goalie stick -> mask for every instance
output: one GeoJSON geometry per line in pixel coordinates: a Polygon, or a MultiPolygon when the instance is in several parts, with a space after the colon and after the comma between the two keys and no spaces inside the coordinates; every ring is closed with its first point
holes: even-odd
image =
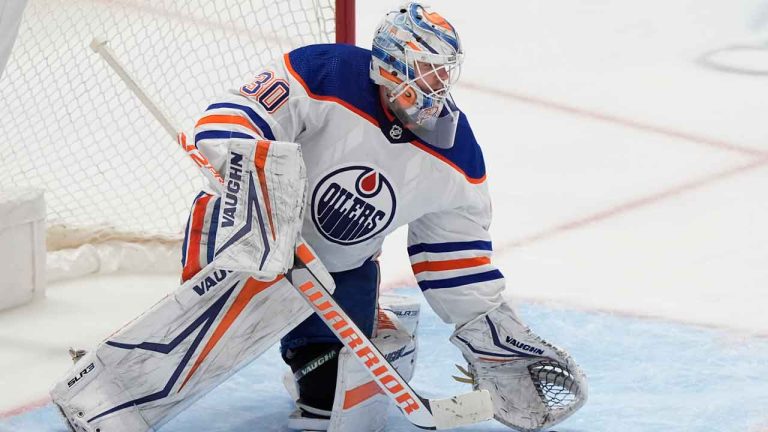
{"type": "MultiPolygon", "coordinates": [[[[307,282],[298,287],[294,286],[315,312],[344,345],[351,350],[379,387],[395,404],[409,421],[419,428],[433,430],[452,428],[493,419],[493,408],[490,395],[487,390],[477,390],[443,399],[430,399],[420,396],[399,374],[369,339],[348,316],[333,298],[328,290],[306,265],[316,258],[301,242],[296,249],[294,270],[302,269],[308,271],[317,283],[307,282]]],[[[104,40],[94,38],[90,45],[95,52],[102,56],[128,87],[148,109],[170,136],[174,138],[200,169],[212,187],[221,193],[224,180],[201,152],[193,145],[187,143],[186,136],[160,107],[154,103],[122,65],[104,40]]]]}

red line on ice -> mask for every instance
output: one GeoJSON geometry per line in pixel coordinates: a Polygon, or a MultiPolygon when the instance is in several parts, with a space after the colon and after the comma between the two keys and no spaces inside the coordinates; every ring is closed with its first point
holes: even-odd
{"type": "Polygon", "coordinates": [[[595,120],[619,125],[637,130],[688,141],[710,147],[750,156],[767,156],[768,152],[732,143],[726,141],[702,136],[680,131],[665,127],[646,123],[613,115],[569,105],[504,89],[494,88],[468,82],[457,85],[463,88],[515,100],[545,108],[595,120]]]}
{"type": "MultiPolygon", "coordinates": [[[[551,227],[535,233],[507,241],[498,242],[494,249],[496,255],[503,254],[515,248],[529,245],[541,241],[547,240],[558,235],[627,213],[640,208],[646,207],[664,200],[682,195],[688,192],[706,187],[718,182],[745,172],[764,167],[768,164],[768,157],[758,159],[688,181],[657,192],[624,202],[616,205],[551,227]]],[[[403,274],[382,284],[382,290],[386,290],[404,286],[416,286],[416,281],[412,274],[403,274]]]]}
{"type": "Polygon", "coordinates": [[[8,418],[22,414],[42,407],[49,403],[51,398],[46,397],[28,403],[21,406],[4,411],[0,411],[0,419],[8,418]]]}

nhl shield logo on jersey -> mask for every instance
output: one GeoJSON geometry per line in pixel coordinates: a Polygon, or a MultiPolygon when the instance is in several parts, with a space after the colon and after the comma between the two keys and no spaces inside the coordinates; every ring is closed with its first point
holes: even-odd
{"type": "Polygon", "coordinates": [[[394,139],[400,139],[402,136],[402,129],[403,128],[396,124],[394,125],[393,125],[389,132],[390,136],[394,139]]]}
{"type": "Polygon", "coordinates": [[[350,166],[334,170],[317,183],[312,193],[312,219],[315,226],[324,238],[334,243],[345,245],[351,245],[363,242],[384,231],[393,219],[396,208],[396,198],[392,185],[379,170],[366,166],[350,166]]]}

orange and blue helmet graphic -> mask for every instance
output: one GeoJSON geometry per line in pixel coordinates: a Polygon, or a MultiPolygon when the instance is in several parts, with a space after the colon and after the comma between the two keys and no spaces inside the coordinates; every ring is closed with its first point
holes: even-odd
{"type": "Polygon", "coordinates": [[[387,14],[377,30],[372,47],[371,78],[374,82],[387,88],[391,99],[402,105],[406,93],[409,107],[405,107],[407,115],[419,121],[439,114],[452,86],[458,78],[461,64],[463,60],[463,51],[459,37],[454,27],[437,12],[431,11],[418,3],[409,3],[387,14]]]}

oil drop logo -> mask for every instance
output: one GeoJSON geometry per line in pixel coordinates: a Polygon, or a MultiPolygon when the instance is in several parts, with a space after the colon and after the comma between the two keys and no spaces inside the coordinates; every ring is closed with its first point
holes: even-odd
{"type": "Polygon", "coordinates": [[[318,231],[328,240],[334,243],[345,245],[357,244],[372,238],[386,229],[393,220],[396,209],[396,198],[392,185],[381,171],[372,167],[356,165],[339,168],[328,174],[317,183],[312,194],[312,220],[318,231]]]}

